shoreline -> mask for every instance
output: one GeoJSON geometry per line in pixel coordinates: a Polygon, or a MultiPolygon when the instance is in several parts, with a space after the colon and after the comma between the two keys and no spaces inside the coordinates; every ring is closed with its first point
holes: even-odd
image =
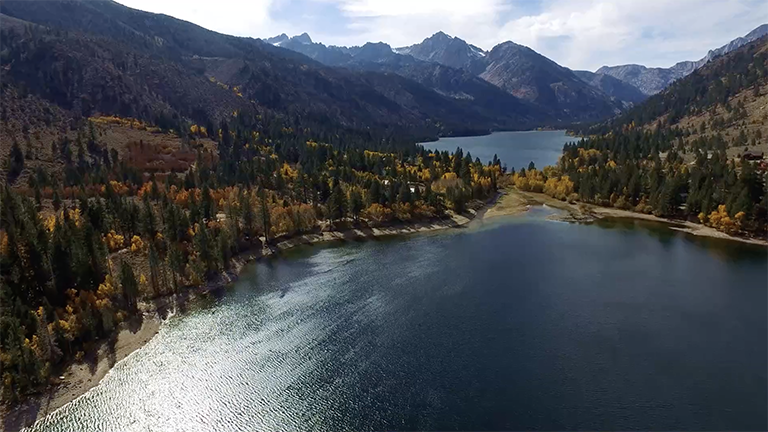
{"type": "Polygon", "coordinates": [[[598,219],[602,218],[631,219],[644,220],[661,223],[668,225],[671,230],[682,232],[697,236],[726,240],[761,246],[768,247],[768,240],[747,237],[733,236],[717,230],[711,227],[688,221],[668,219],[646,214],[617,209],[601,207],[590,207],[590,210],[599,215],[598,219]]]}
{"type": "Polygon", "coordinates": [[[237,280],[243,268],[253,261],[277,255],[281,252],[303,245],[311,245],[337,241],[347,241],[371,239],[382,237],[434,232],[463,227],[476,220],[522,215],[535,205],[546,205],[565,211],[569,214],[550,218],[573,223],[584,223],[606,218],[645,220],[664,224],[673,230],[695,235],[728,240],[768,247],[768,241],[731,236],[706,226],[684,221],[677,221],[640,213],[585,204],[574,204],[558,200],[541,193],[525,192],[512,188],[505,188],[477,209],[470,209],[462,216],[449,211],[445,218],[424,222],[406,223],[380,227],[352,228],[303,234],[278,240],[276,244],[247,250],[232,258],[232,268],[200,287],[186,289],[179,293],[167,295],[141,302],[142,315],[120,325],[120,329],[110,339],[98,341],[96,347],[90,350],[83,362],[71,364],[58,381],[39,394],[28,397],[24,402],[2,413],[2,431],[15,431],[31,425],[85,394],[98,385],[117,363],[145,345],[158,333],[167,313],[198,295],[222,288],[237,280]]]}
{"type": "Polygon", "coordinates": [[[552,219],[570,222],[591,222],[601,219],[629,219],[649,221],[664,224],[672,230],[698,236],[733,241],[760,246],[768,247],[768,240],[753,238],[733,236],[704,225],[688,221],[669,219],[642,213],[581,203],[570,203],[558,200],[542,193],[526,192],[511,188],[507,188],[498,204],[490,209],[485,217],[493,217],[515,215],[527,211],[527,206],[538,205],[547,205],[567,212],[568,216],[557,216],[552,219]]]}
{"type": "Polygon", "coordinates": [[[275,256],[281,252],[303,245],[311,245],[335,241],[346,241],[433,232],[463,227],[478,217],[482,217],[488,209],[493,207],[502,195],[498,193],[477,209],[469,209],[463,216],[448,211],[445,218],[425,222],[403,223],[380,227],[352,228],[303,234],[278,240],[276,244],[247,250],[232,258],[230,270],[221,272],[216,278],[199,287],[185,289],[178,293],[142,301],[140,305],[142,315],[120,325],[119,329],[109,339],[96,341],[96,346],[87,353],[83,361],[70,364],[59,378],[40,393],[30,396],[22,403],[10,408],[4,407],[0,417],[0,431],[16,431],[32,425],[69,403],[79,398],[98,385],[117,363],[144,346],[158,333],[168,313],[195,296],[222,288],[236,280],[244,267],[251,262],[268,257],[275,256]]]}
{"type": "Polygon", "coordinates": [[[109,339],[98,341],[98,346],[89,351],[82,362],[74,363],[57,379],[59,383],[50,386],[40,394],[28,397],[24,402],[3,413],[2,431],[15,431],[31,425],[69,403],[77,399],[94,387],[111,371],[114,366],[151,340],[159,331],[162,321],[157,314],[145,314],[120,324],[119,329],[109,339]]]}

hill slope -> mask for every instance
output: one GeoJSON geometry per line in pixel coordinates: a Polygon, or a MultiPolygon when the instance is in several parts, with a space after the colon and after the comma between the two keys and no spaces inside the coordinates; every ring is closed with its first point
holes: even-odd
{"type": "Polygon", "coordinates": [[[471,66],[471,70],[487,81],[522,99],[556,110],[563,120],[570,119],[577,121],[592,121],[613,116],[621,109],[604,93],[592,87],[580,79],[573,72],[528,48],[508,41],[495,47],[485,56],[474,61],[471,66]]]}
{"type": "Polygon", "coordinates": [[[0,13],[17,19],[68,32],[41,30],[32,35],[17,32],[15,36],[7,35],[10,51],[3,57],[3,76],[7,83],[24,87],[46,99],[87,116],[96,113],[130,115],[149,121],[165,116],[178,120],[186,118],[202,124],[245,109],[257,112],[267,110],[284,118],[287,123],[320,131],[340,128],[352,130],[370,138],[371,131],[384,137],[395,131],[403,138],[413,140],[447,134],[486,130],[498,126],[497,120],[478,112],[470,103],[441,95],[419,84],[391,74],[364,73],[326,67],[303,56],[256,40],[222,35],[171,17],[137,11],[110,1],[94,1],[53,1],[45,2],[5,1],[0,4],[0,13]],[[40,70],[57,72],[39,74],[40,70]]]}
{"type": "MultiPolygon", "coordinates": [[[[611,122],[596,127],[591,130],[606,132],[612,128],[620,128],[633,123],[635,127],[646,126],[678,127],[683,119],[700,116],[716,116],[718,112],[727,112],[733,119],[727,121],[723,120],[722,131],[727,126],[739,128],[743,122],[756,124],[760,122],[760,109],[755,110],[749,119],[743,114],[740,101],[753,103],[764,98],[762,87],[768,84],[768,37],[764,37],[724,56],[716,59],[684,78],[676,82],[660,93],[651,97],[644,103],[631,109],[611,122]]],[[[716,118],[710,117],[710,123],[716,118]]]]}
{"type": "Polygon", "coordinates": [[[648,95],[657,93],[676,80],[686,76],[715,58],[731,52],[748,43],[756,40],[768,34],[768,24],[763,24],[744,36],[735,39],[719,48],[709,51],[705,57],[696,61],[682,61],[669,68],[648,68],[644,66],[635,64],[614,66],[604,66],[597,70],[596,73],[609,75],[633,85],[648,95]]]}
{"type": "Polygon", "coordinates": [[[294,37],[276,43],[281,47],[304,54],[313,59],[330,66],[344,67],[352,70],[381,72],[395,74],[411,79],[445,96],[470,104],[476,110],[486,116],[493,119],[500,128],[520,128],[555,124],[554,116],[548,110],[519,99],[465,70],[417,59],[409,55],[397,54],[389,45],[382,43],[368,43],[360,47],[344,47],[326,46],[321,43],[314,43],[294,37]]]}
{"type": "Polygon", "coordinates": [[[587,83],[596,88],[599,89],[616,100],[627,105],[632,104],[637,104],[645,100],[648,96],[632,85],[609,75],[595,73],[588,71],[577,71],[574,71],[574,74],[587,83]]]}
{"type": "Polygon", "coordinates": [[[768,226],[768,195],[765,190],[767,165],[764,157],[768,151],[768,35],[710,62],[612,121],[579,131],[588,137],[566,148],[557,168],[558,177],[564,174],[581,201],[667,217],[680,218],[705,224],[729,234],[764,237],[768,226]]]}

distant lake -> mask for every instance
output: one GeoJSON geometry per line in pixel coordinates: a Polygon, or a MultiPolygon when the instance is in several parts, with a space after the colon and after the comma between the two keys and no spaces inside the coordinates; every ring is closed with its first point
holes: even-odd
{"type": "Polygon", "coordinates": [[[536,207],[524,217],[477,222],[473,227],[435,234],[300,248],[250,266],[232,287],[171,318],[149,344],[116,365],[100,385],[30,429],[36,432],[144,431],[173,432],[481,430],[764,430],[768,427],[766,293],[768,266],[765,248],[685,235],[659,225],[630,221],[580,225],[545,220],[548,208],[536,207]]]}
{"type": "Polygon", "coordinates": [[[465,153],[469,151],[473,159],[479,157],[484,164],[492,160],[495,153],[510,170],[514,167],[517,171],[522,167],[526,168],[531,161],[539,168],[557,163],[563,149],[564,144],[575,141],[576,138],[566,135],[565,131],[527,131],[523,132],[497,132],[486,136],[442,138],[435,142],[421,143],[425,148],[442,151],[455,151],[457,147],[461,147],[465,153]]]}

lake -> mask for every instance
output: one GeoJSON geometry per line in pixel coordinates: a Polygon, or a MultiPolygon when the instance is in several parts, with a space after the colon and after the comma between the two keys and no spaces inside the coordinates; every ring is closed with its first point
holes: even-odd
{"type": "Polygon", "coordinates": [[[574,142],[576,138],[566,135],[565,131],[527,131],[523,132],[496,132],[486,136],[442,138],[434,142],[421,143],[427,149],[453,152],[460,146],[465,152],[469,151],[473,159],[478,157],[484,163],[492,161],[495,153],[510,170],[514,167],[518,172],[520,168],[527,168],[531,160],[539,168],[556,164],[562,152],[564,144],[574,142]]]}
{"type": "Polygon", "coordinates": [[[768,266],[765,249],[720,241],[699,239],[655,225],[629,221],[587,225],[566,224],[543,219],[546,209],[537,209],[525,218],[505,219],[439,234],[301,248],[251,266],[224,295],[210,297],[186,313],[173,316],[149,344],[117,365],[99,386],[30,429],[36,431],[283,431],[652,429],[659,430],[766,430],[766,390],[766,314],[768,266]]]}
{"type": "MultiPolygon", "coordinates": [[[[238,282],[222,293],[210,295],[168,320],[154,339],[119,364],[93,390],[32,427],[29,431],[202,431],[551,430],[599,429],[708,430],[768,430],[768,314],[768,253],[766,248],[687,235],[647,222],[621,220],[582,225],[546,220],[551,209],[537,206],[524,216],[476,221],[466,228],[433,234],[298,248],[247,267],[238,282]]],[[[498,133],[487,137],[448,139],[435,143],[453,151],[458,144],[485,160],[496,154],[518,165],[553,163],[567,138],[562,132],[498,133]],[[533,147],[541,136],[539,153],[533,147]]]]}

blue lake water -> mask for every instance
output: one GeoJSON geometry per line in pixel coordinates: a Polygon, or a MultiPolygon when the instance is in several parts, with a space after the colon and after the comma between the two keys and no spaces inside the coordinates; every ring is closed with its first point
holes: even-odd
{"type": "MultiPolygon", "coordinates": [[[[768,430],[768,254],[765,248],[683,234],[655,224],[622,220],[583,225],[546,220],[551,209],[535,208],[525,216],[474,222],[471,227],[434,234],[299,248],[248,267],[233,287],[202,299],[168,320],[153,341],[118,364],[93,390],[32,427],[30,431],[187,431],[551,430],[768,430]]],[[[485,160],[494,155],[522,166],[533,160],[538,166],[553,163],[567,137],[560,132],[537,132],[442,140],[436,143],[452,151],[458,145],[485,160]],[[539,136],[539,151],[528,149],[539,136]]]]}
{"type": "Polygon", "coordinates": [[[33,431],[258,431],[501,430],[645,429],[662,430],[766,430],[766,392],[766,289],[768,274],[765,249],[701,240],[665,229],[631,222],[602,225],[574,225],[529,217],[435,235],[304,248],[250,267],[226,294],[214,296],[166,323],[153,341],[121,363],[95,389],[35,426],[33,431]]]}
{"type": "Polygon", "coordinates": [[[554,165],[558,160],[566,143],[573,142],[576,138],[567,136],[565,131],[528,131],[524,132],[497,132],[486,136],[468,137],[442,138],[435,142],[421,143],[428,149],[453,152],[460,146],[465,152],[469,151],[474,159],[478,157],[484,163],[491,161],[495,153],[506,165],[510,171],[513,167],[517,170],[528,165],[532,160],[538,168],[548,165],[554,165]]]}

